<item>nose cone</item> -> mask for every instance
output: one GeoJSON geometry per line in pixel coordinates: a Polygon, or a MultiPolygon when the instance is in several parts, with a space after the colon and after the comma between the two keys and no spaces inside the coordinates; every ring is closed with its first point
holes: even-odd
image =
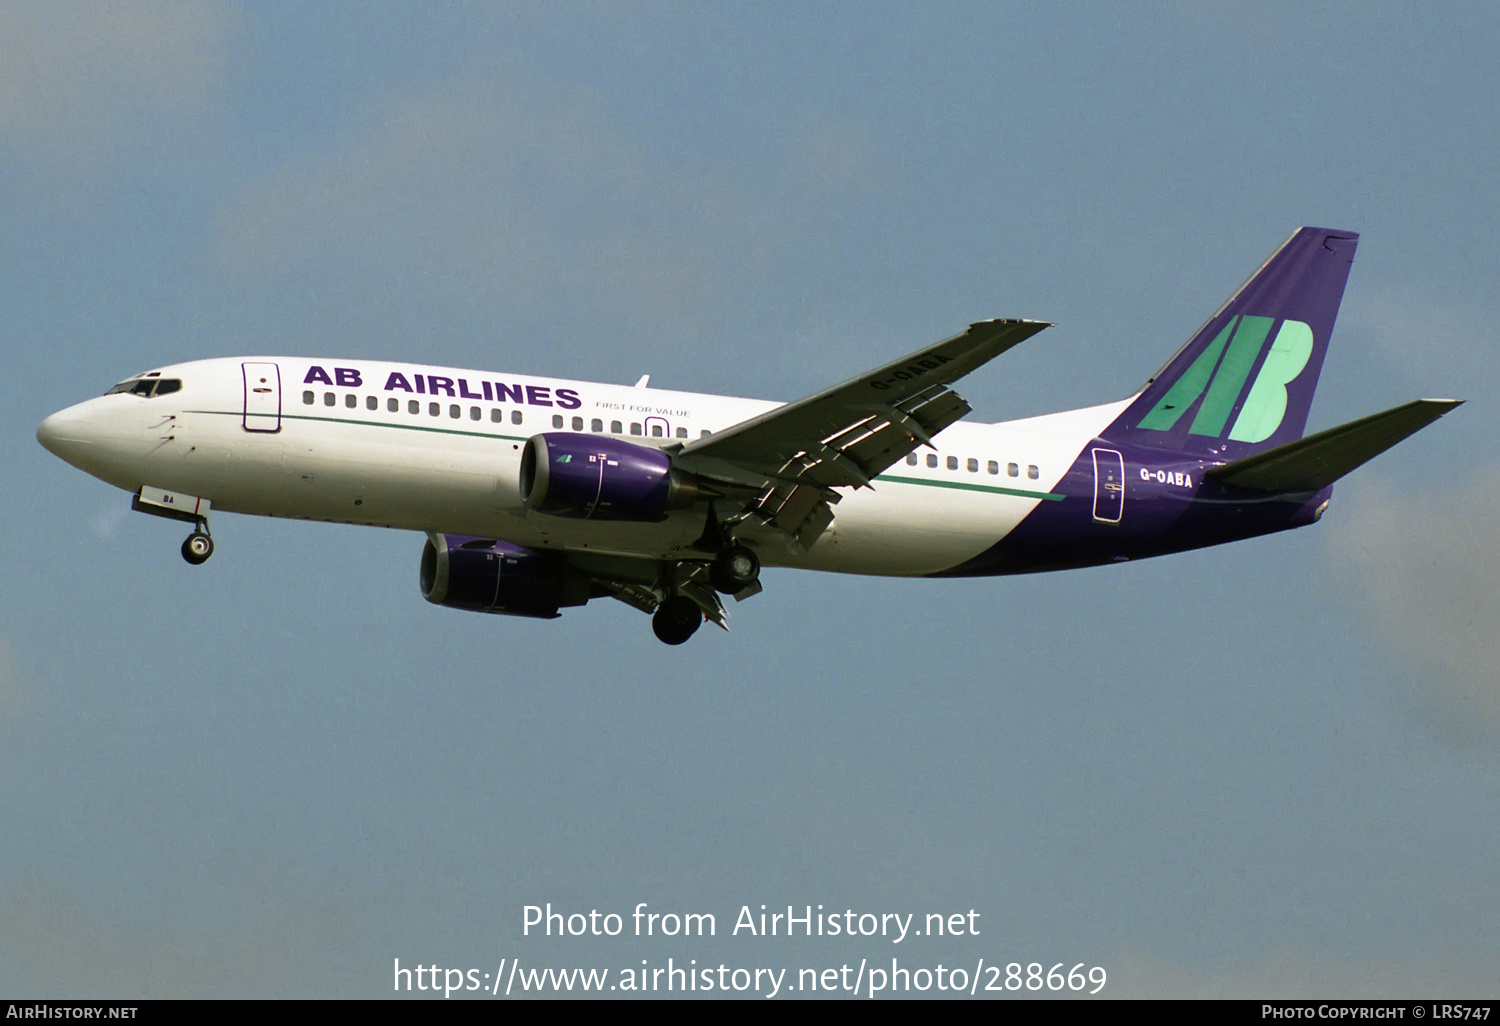
{"type": "Polygon", "coordinates": [[[55,413],[43,420],[37,429],[36,435],[40,444],[55,455],[72,464],[78,465],[84,460],[94,440],[88,417],[83,408],[86,404],[80,404],[55,413]]]}

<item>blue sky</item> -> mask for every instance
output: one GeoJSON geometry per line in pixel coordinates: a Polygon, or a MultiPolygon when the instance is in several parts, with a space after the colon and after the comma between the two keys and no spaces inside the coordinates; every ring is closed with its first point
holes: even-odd
{"type": "Polygon", "coordinates": [[[1108,968],[1112,995],[1475,995],[1495,992],[1500,685],[1494,348],[1498,9],[1492,5],[748,5],[238,4],[121,2],[0,8],[0,336],[15,386],[0,412],[10,499],[0,504],[0,992],[60,996],[385,996],[393,960],[487,967],[502,958],[616,968],[669,958],[815,967],[894,953],[874,941],[755,941],[722,935],[742,904],[980,913],[985,933],[897,949],[911,964],[1082,961],[1108,968]],[[1133,392],[1296,225],[1354,228],[1363,236],[1309,427],[1322,428],[1423,395],[1471,403],[1340,484],[1325,520],[1306,531],[1126,566],[982,581],[893,581],[768,572],[766,594],[734,609],[733,631],[667,650],[633,610],[599,603],[540,624],[437,609],[419,598],[416,535],[220,516],[212,563],[189,569],[174,525],[129,513],[128,497],[63,465],[33,441],[39,419],[146,367],[214,355],[296,353],[418,361],[792,399],[991,316],[1039,317],[1058,325],[974,375],[961,390],[987,421],[1101,402],[1133,392]],[[548,901],[567,909],[714,911],[721,936],[696,942],[522,938],[521,906],[548,901]]]}

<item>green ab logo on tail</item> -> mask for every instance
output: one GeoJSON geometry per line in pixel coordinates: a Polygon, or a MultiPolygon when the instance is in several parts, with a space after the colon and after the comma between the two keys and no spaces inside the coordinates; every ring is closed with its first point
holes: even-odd
{"type": "MultiPolygon", "coordinates": [[[[1187,410],[1203,395],[1203,401],[1189,428],[1189,434],[1220,437],[1275,318],[1243,315],[1232,319],[1137,426],[1143,429],[1166,431],[1172,429],[1187,410]]],[[[1288,318],[1282,324],[1227,438],[1234,441],[1253,443],[1268,439],[1280,425],[1287,407],[1287,385],[1299,375],[1311,356],[1315,339],[1309,324],[1288,318]]]]}

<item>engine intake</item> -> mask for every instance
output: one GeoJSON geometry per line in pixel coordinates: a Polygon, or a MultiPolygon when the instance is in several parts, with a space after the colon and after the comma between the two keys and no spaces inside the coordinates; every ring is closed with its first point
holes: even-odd
{"type": "Polygon", "coordinates": [[[669,455],[657,449],[606,436],[555,432],[536,435],[527,442],[521,460],[520,493],[526,508],[563,517],[600,520],[661,521],[673,510],[690,508],[700,495],[696,481],[674,468],[669,455]]]}
{"type": "Polygon", "coordinates": [[[557,618],[559,608],[586,604],[591,586],[588,577],[569,565],[560,553],[538,553],[506,542],[469,536],[430,534],[423,551],[420,566],[420,588],[425,599],[436,604],[474,611],[544,618],[557,618]]]}

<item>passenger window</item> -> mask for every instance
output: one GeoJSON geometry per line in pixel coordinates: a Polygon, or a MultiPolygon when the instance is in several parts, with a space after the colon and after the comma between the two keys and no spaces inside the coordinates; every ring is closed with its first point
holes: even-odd
{"type": "Polygon", "coordinates": [[[621,434],[623,430],[622,422],[618,421],[611,421],[611,433],[616,434],[621,434]]]}
{"type": "Polygon", "coordinates": [[[700,432],[700,438],[706,438],[710,436],[712,432],[709,430],[705,429],[700,432]]]}
{"type": "Polygon", "coordinates": [[[572,420],[572,430],[576,432],[581,432],[584,428],[584,420],[580,417],[574,417],[572,420]]]}
{"type": "Polygon", "coordinates": [[[420,402],[415,400],[408,400],[408,412],[411,414],[420,414],[420,402]]]}
{"type": "Polygon", "coordinates": [[[310,390],[303,392],[303,402],[307,405],[313,405],[315,402],[315,393],[310,390]]]}
{"type": "Polygon", "coordinates": [[[642,434],[642,425],[638,422],[633,422],[630,426],[630,434],[634,436],[638,436],[642,434]]]}
{"type": "Polygon", "coordinates": [[[662,426],[654,423],[651,427],[651,435],[654,437],[663,437],[664,434],[662,426]]]}
{"type": "Polygon", "coordinates": [[[324,406],[331,407],[336,404],[336,397],[334,393],[329,392],[324,394],[324,406]]]}
{"type": "Polygon", "coordinates": [[[564,418],[560,415],[554,415],[552,418],[552,425],[554,429],[561,429],[564,425],[564,418]]]}
{"type": "Polygon", "coordinates": [[[919,459],[916,453],[911,453],[906,456],[906,463],[910,466],[917,466],[919,462],[919,459]]]}
{"type": "Polygon", "coordinates": [[[366,408],[373,411],[378,409],[378,398],[372,395],[366,398],[366,408]]]}
{"type": "Polygon", "coordinates": [[[939,461],[937,455],[933,454],[928,454],[926,458],[926,464],[928,468],[937,468],[939,461]]]}
{"type": "Polygon", "coordinates": [[[503,419],[503,411],[498,408],[491,408],[490,420],[495,423],[501,423],[503,419]]]}
{"type": "Polygon", "coordinates": [[[512,411],[511,420],[513,424],[520,425],[523,420],[523,415],[521,410],[517,409],[512,411]]]}
{"type": "Polygon", "coordinates": [[[395,398],[388,398],[387,403],[387,408],[388,412],[399,412],[400,405],[398,400],[395,398]]]}
{"type": "Polygon", "coordinates": [[[470,419],[473,421],[480,421],[482,417],[482,410],[477,406],[470,407],[470,419]]]}
{"type": "Polygon", "coordinates": [[[949,456],[946,460],[946,465],[948,470],[958,470],[958,458],[955,456],[949,456]]]}
{"type": "Polygon", "coordinates": [[[430,416],[437,417],[441,415],[441,405],[436,402],[429,403],[428,412],[430,416]]]}
{"type": "Polygon", "coordinates": [[[603,429],[603,420],[595,418],[591,420],[590,431],[597,433],[602,433],[603,429]]]}
{"type": "Polygon", "coordinates": [[[1029,479],[1035,480],[1039,479],[1039,467],[1035,465],[1029,465],[1027,471],[1027,475],[1029,479]]]}
{"type": "Polygon", "coordinates": [[[456,404],[451,404],[449,407],[449,415],[451,419],[460,419],[462,415],[462,410],[460,406],[456,404]]]}
{"type": "Polygon", "coordinates": [[[352,393],[346,394],[345,401],[345,406],[350,409],[357,408],[358,397],[352,393]]]}
{"type": "Polygon", "coordinates": [[[974,458],[969,458],[967,461],[967,470],[972,473],[978,472],[979,468],[978,460],[974,458]]]}
{"type": "Polygon", "coordinates": [[[987,464],[987,470],[990,475],[999,475],[999,465],[997,461],[991,460],[987,464]]]}
{"type": "Polygon", "coordinates": [[[1011,477],[1019,477],[1019,466],[1015,463],[1007,463],[1007,474],[1011,477]]]}
{"type": "Polygon", "coordinates": [[[678,427],[676,430],[676,438],[688,438],[688,432],[685,427],[678,427]]]}

